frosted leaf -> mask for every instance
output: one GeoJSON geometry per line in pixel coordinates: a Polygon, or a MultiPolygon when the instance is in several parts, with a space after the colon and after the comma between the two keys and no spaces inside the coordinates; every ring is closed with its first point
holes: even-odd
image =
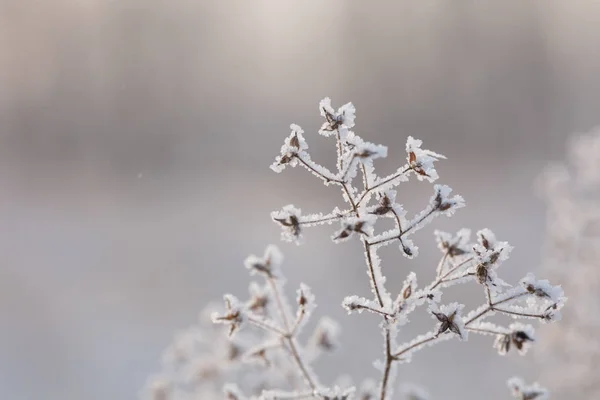
{"type": "Polygon", "coordinates": [[[497,336],[494,346],[498,351],[500,355],[504,355],[510,350],[511,346],[515,347],[520,355],[525,355],[528,350],[531,346],[531,343],[535,340],[534,329],[531,325],[526,325],[519,323],[513,323],[508,327],[509,333],[497,336]]]}
{"type": "Polygon", "coordinates": [[[421,387],[413,384],[405,383],[400,386],[400,391],[401,399],[406,400],[430,400],[431,398],[427,391],[421,387]]]}
{"type": "Polygon", "coordinates": [[[226,311],[224,314],[214,313],[212,316],[213,323],[229,325],[229,331],[228,335],[231,337],[238,330],[242,327],[246,320],[246,312],[245,308],[236,297],[230,294],[224,296],[226,311]]]}
{"type": "Polygon", "coordinates": [[[446,332],[451,332],[457,335],[462,340],[467,340],[468,334],[464,322],[461,317],[461,312],[465,305],[454,302],[447,305],[443,305],[439,307],[434,303],[431,304],[429,309],[431,313],[440,323],[436,335],[439,335],[446,332]]]}
{"type": "Polygon", "coordinates": [[[409,136],[406,143],[407,160],[410,166],[416,173],[419,180],[423,180],[425,179],[432,182],[438,179],[438,174],[434,167],[434,163],[440,159],[445,159],[446,157],[431,151],[421,149],[422,141],[409,136]]]}
{"type": "Polygon", "coordinates": [[[541,387],[537,382],[532,385],[526,385],[522,379],[517,377],[513,377],[508,380],[507,385],[511,390],[512,396],[520,400],[545,400],[549,398],[549,392],[545,389],[541,387]]]}
{"type": "Polygon", "coordinates": [[[337,243],[345,241],[351,238],[354,233],[358,233],[362,235],[370,236],[373,232],[373,225],[376,221],[376,216],[364,213],[358,217],[346,217],[341,220],[341,229],[336,232],[332,237],[332,240],[337,243]]]}
{"type": "Polygon", "coordinates": [[[356,109],[351,103],[347,103],[341,106],[336,112],[331,105],[331,99],[328,96],[319,103],[319,108],[321,116],[325,117],[326,121],[320,128],[319,133],[324,136],[332,136],[340,127],[351,128],[355,125],[354,122],[356,109]]]}
{"type": "Polygon", "coordinates": [[[280,268],[283,260],[283,256],[279,249],[274,245],[268,245],[262,258],[254,255],[251,255],[244,260],[245,267],[249,270],[251,274],[260,274],[270,278],[271,277],[281,277],[280,268]]]}
{"type": "Polygon", "coordinates": [[[298,155],[308,149],[308,146],[303,136],[304,132],[301,127],[293,123],[290,127],[292,131],[290,135],[285,140],[281,148],[279,157],[278,155],[275,161],[270,168],[274,171],[278,173],[284,170],[287,165],[294,167],[298,165],[298,155]]]}
{"type": "Polygon", "coordinates": [[[469,244],[471,229],[463,228],[454,235],[443,231],[435,230],[434,233],[438,247],[444,254],[448,254],[449,257],[455,257],[467,254],[471,252],[469,244]]]}

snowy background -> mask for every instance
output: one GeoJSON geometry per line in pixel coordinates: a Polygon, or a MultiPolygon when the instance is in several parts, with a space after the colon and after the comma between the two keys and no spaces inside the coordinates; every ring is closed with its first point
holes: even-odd
{"type": "MultiPolygon", "coordinates": [[[[546,1],[398,1],[391,3],[334,1],[70,0],[0,0],[0,286],[0,399],[121,400],[134,398],[148,375],[159,369],[159,355],[176,331],[193,323],[205,303],[229,291],[243,296],[249,279],[241,263],[248,253],[261,253],[266,243],[279,243],[279,228],[269,221],[269,212],[291,202],[307,211],[327,211],[340,200],[339,192],[296,169],[277,176],[268,169],[293,121],[303,126],[316,160],[332,160],[332,143],[318,136],[318,100],[329,95],[337,106],[351,100],[357,108],[356,131],[369,141],[389,145],[389,158],[377,164],[388,173],[404,159],[404,143],[408,134],[424,140],[426,147],[449,157],[439,165],[440,180],[465,197],[468,206],[450,220],[439,219],[414,237],[422,255],[410,262],[394,250],[383,251],[384,270],[398,287],[410,269],[431,278],[438,258],[431,235],[435,228],[489,227],[516,247],[510,261],[502,267],[503,276],[512,283],[539,264],[545,211],[531,184],[548,161],[562,159],[567,133],[586,131],[600,122],[600,2],[592,0],[546,1]]],[[[311,230],[303,247],[281,244],[291,286],[302,280],[311,285],[321,307],[317,315],[330,314],[344,326],[343,344],[352,350],[325,359],[319,366],[327,382],[343,371],[357,378],[376,375],[370,363],[380,356],[382,344],[375,317],[346,315],[339,305],[344,295],[369,293],[360,247],[351,243],[335,246],[329,240],[330,226],[311,230]]],[[[435,398],[456,398],[465,390],[470,399],[506,399],[505,379],[517,373],[532,381],[537,375],[524,358],[497,356],[490,337],[473,337],[468,344],[450,341],[418,354],[412,364],[400,366],[399,379],[427,385],[435,398]]],[[[432,192],[428,184],[407,184],[398,192],[409,210],[418,211],[432,192]]],[[[406,336],[426,331],[432,324],[408,327],[406,336]]],[[[477,299],[481,294],[472,288],[456,298],[477,299]]]]}

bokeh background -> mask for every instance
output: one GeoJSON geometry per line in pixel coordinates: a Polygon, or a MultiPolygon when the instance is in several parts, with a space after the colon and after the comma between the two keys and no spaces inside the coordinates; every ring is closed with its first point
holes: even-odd
{"type": "MultiPolygon", "coordinates": [[[[382,253],[392,289],[412,270],[431,278],[438,256],[432,237],[433,228],[489,227],[516,247],[510,262],[503,267],[504,277],[512,283],[540,264],[545,212],[543,203],[534,196],[533,181],[549,161],[562,159],[567,133],[583,132],[600,123],[600,2],[592,0],[546,1],[432,1],[358,2],[344,1],[60,0],[0,0],[0,301],[0,399],[120,400],[134,398],[148,375],[159,369],[160,354],[175,331],[194,323],[203,305],[227,291],[244,295],[248,278],[241,262],[248,253],[261,253],[266,244],[279,242],[279,228],[269,221],[269,212],[291,202],[307,211],[327,211],[342,200],[337,192],[297,169],[277,176],[268,169],[293,121],[303,126],[315,159],[332,162],[334,145],[318,135],[318,100],[329,95],[337,106],[351,100],[357,108],[356,131],[370,141],[389,145],[389,158],[377,164],[385,174],[403,161],[406,135],[422,138],[426,146],[449,157],[439,165],[440,179],[465,197],[469,205],[450,220],[438,220],[415,236],[422,256],[410,262],[393,249],[382,253]]],[[[301,280],[312,286],[323,314],[330,314],[344,326],[343,345],[351,349],[324,360],[318,367],[328,381],[343,372],[358,378],[377,374],[370,363],[380,356],[382,343],[374,317],[345,315],[339,304],[344,295],[369,293],[360,246],[328,242],[331,226],[310,231],[304,246],[282,244],[291,291],[301,280]]],[[[517,373],[534,380],[539,374],[525,358],[496,356],[490,338],[472,338],[468,344],[448,342],[417,354],[413,363],[400,367],[399,380],[427,385],[434,398],[506,399],[505,379],[517,373]]],[[[418,212],[432,191],[426,183],[404,185],[399,193],[409,211],[418,212]]],[[[466,286],[452,293],[474,303],[482,294],[466,286]]],[[[422,325],[406,328],[405,337],[427,330],[433,322],[424,316],[422,325]]]]}

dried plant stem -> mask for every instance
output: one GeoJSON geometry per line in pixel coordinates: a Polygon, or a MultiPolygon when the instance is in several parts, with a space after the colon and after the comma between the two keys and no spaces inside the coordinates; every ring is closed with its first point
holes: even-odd
{"type": "Polygon", "coordinates": [[[268,277],[267,280],[272,290],[281,319],[286,331],[280,333],[281,337],[288,345],[290,353],[301,372],[305,380],[314,392],[317,388],[316,380],[305,365],[301,356],[300,355],[296,344],[295,335],[299,322],[291,329],[286,310],[284,306],[279,288],[273,277],[268,277]]]}

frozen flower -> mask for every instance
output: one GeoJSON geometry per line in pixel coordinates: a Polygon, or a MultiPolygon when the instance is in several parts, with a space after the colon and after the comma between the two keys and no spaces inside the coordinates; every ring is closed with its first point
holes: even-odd
{"type": "Polygon", "coordinates": [[[458,195],[450,196],[452,189],[445,185],[434,185],[435,195],[431,198],[430,203],[434,210],[438,211],[448,216],[451,216],[455,210],[461,208],[465,206],[465,202],[462,196],[458,195]]]}
{"type": "Polygon", "coordinates": [[[342,219],[341,224],[341,229],[334,234],[332,238],[334,242],[338,243],[349,239],[354,233],[358,233],[363,235],[370,236],[372,233],[372,227],[376,220],[375,216],[369,214],[365,214],[359,217],[349,217],[342,219]]]}
{"type": "Polygon", "coordinates": [[[297,157],[300,152],[303,152],[309,148],[303,136],[304,132],[301,127],[295,124],[290,125],[291,133],[285,141],[281,148],[279,157],[277,155],[275,162],[271,165],[271,169],[276,172],[280,172],[284,170],[287,165],[294,167],[299,163],[297,157]]]}
{"type": "Polygon", "coordinates": [[[561,286],[552,286],[548,280],[537,280],[533,274],[530,273],[520,281],[521,286],[527,290],[530,293],[543,300],[547,300],[555,304],[562,304],[566,300],[561,286]]]}
{"type": "Polygon", "coordinates": [[[429,150],[425,150],[421,149],[422,141],[409,136],[406,143],[406,149],[408,162],[412,170],[415,171],[419,180],[423,180],[425,179],[432,182],[438,179],[438,174],[434,167],[434,163],[440,159],[445,159],[446,157],[429,150]]]}
{"type": "Polygon", "coordinates": [[[448,256],[453,257],[460,256],[469,253],[471,250],[468,243],[470,238],[471,230],[464,228],[457,232],[454,236],[449,233],[437,230],[434,231],[434,233],[438,247],[444,254],[448,254],[448,256]]]}
{"type": "Polygon", "coordinates": [[[271,213],[271,218],[276,222],[280,224],[282,228],[281,238],[285,241],[290,242],[294,242],[297,244],[301,243],[302,239],[302,230],[300,224],[301,210],[295,207],[291,204],[283,207],[282,211],[275,211],[271,213]]]}
{"type": "Polygon", "coordinates": [[[494,345],[500,355],[506,355],[510,350],[511,346],[515,347],[520,355],[524,355],[527,351],[534,340],[534,331],[532,325],[525,325],[518,323],[514,323],[510,325],[507,333],[497,335],[494,345]]]}
{"type": "Polygon", "coordinates": [[[251,254],[244,262],[246,268],[253,274],[257,273],[262,274],[268,277],[279,277],[279,268],[283,260],[283,256],[279,249],[274,245],[268,245],[262,258],[251,254]]]}
{"type": "Polygon", "coordinates": [[[312,348],[327,352],[335,350],[338,346],[338,340],[341,329],[338,323],[332,319],[324,316],[319,322],[309,342],[309,344],[312,348]]]}
{"type": "Polygon", "coordinates": [[[495,292],[501,286],[508,285],[498,277],[496,270],[502,262],[508,259],[509,255],[513,248],[506,242],[497,241],[494,234],[487,228],[477,232],[478,243],[473,249],[476,256],[477,264],[475,267],[475,276],[478,282],[483,285],[486,285],[495,292]]]}
{"type": "Polygon", "coordinates": [[[331,99],[327,96],[319,103],[319,108],[321,116],[325,117],[326,121],[320,128],[319,133],[324,136],[329,136],[336,132],[341,127],[348,129],[353,127],[354,125],[355,114],[356,110],[352,103],[347,103],[335,111],[331,105],[331,99]]]}
{"type": "Polygon", "coordinates": [[[222,324],[229,325],[229,334],[230,338],[238,330],[239,330],[246,319],[245,310],[243,306],[235,296],[229,294],[224,296],[224,299],[226,307],[226,311],[224,314],[214,313],[212,317],[213,322],[222,324]]]}
{"type": "Polygon", "coordinates": [[[453,303],[439,307],[434,303],[430,307],[430,311],[440,323],[437,333],[438,336],[443,333],[449,331],[457,335],[462,340],[466,340],[468,336],[468,332],[466,331],[464,323],[460,315],[464,305],[456,303],[453,303]]]}

